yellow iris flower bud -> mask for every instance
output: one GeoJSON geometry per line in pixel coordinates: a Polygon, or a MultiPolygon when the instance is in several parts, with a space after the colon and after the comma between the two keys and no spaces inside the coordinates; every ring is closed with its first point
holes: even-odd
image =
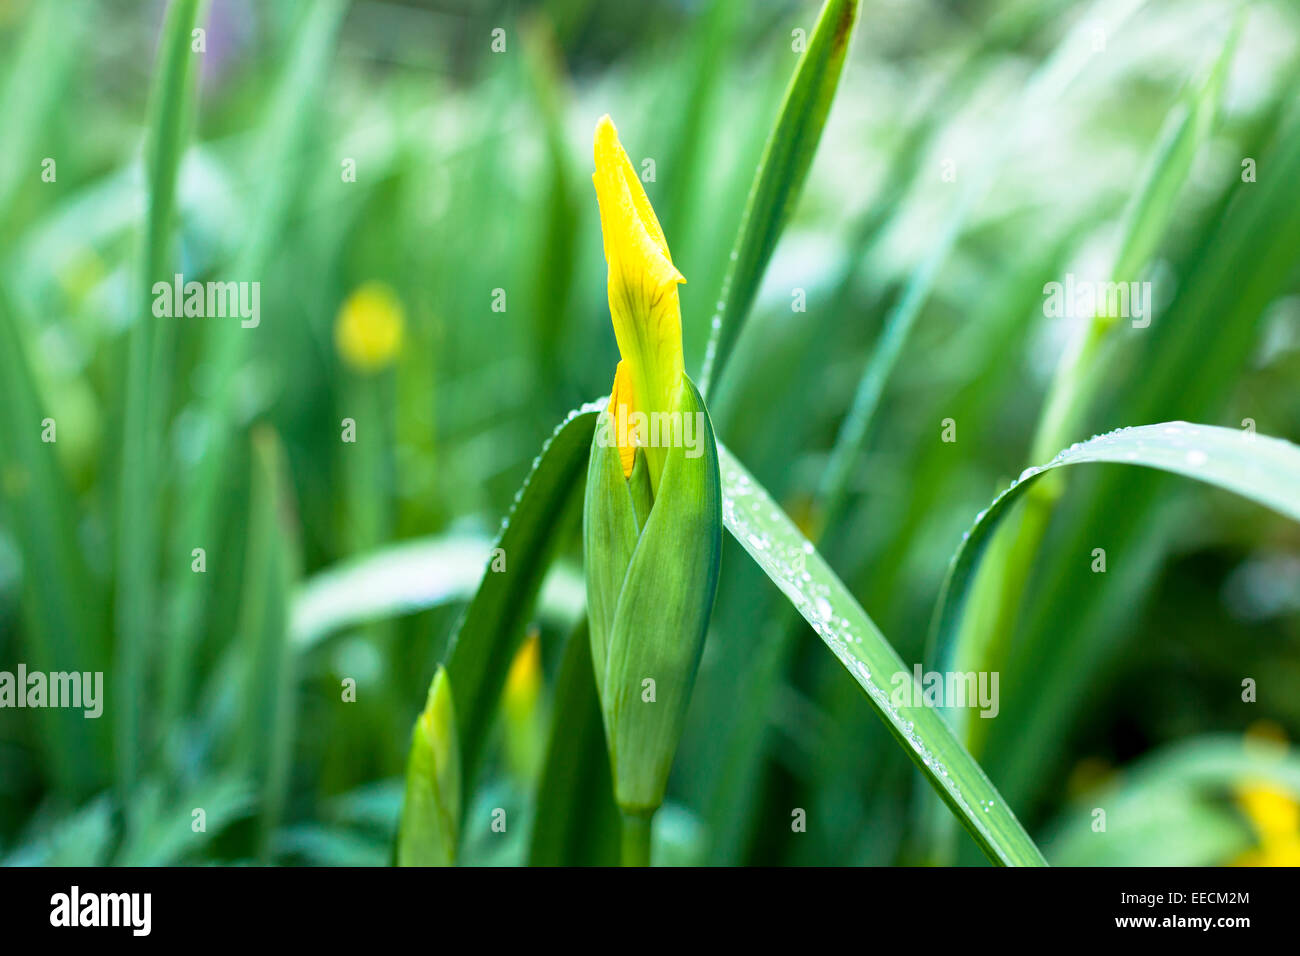
{"type": "MultiPolygon", "coordinates": [[[[632,414],[675,413],[684,367],[678,285],[686,281],[672,262],[664,234],[643,187],[621,143],[608,114],[598,121],[594,144],[595,171],[593,177],[598,200],[605,256],[608,266],[608,301],[621,360],[617,368],[609,406],[616,419],[620,453],[625,477],[632,475],[636,442],[622,439],[636,430],[627,424],[632,414]]],[[[657,489],[663,468],[666,448],[645,447],[651,487],[657,489]]]]}
{"type": "Polygon", "coordinates": [[[647,861],[650,819],[662,802],[706,634],[717,584],[722,528],[720,477],[716,442],[702,397],[684,370],[678,285],[685,280],[672,262],[663,231],[608,115],[598,121],[594,144],[596,188],[608,274],[609,308],[621,356],[610,397],[609,416],[602,415],[594,433],[584,505],[584,556],[592,662],[606,730],[615,795],[625,821],[624,862],[647,861]]]}

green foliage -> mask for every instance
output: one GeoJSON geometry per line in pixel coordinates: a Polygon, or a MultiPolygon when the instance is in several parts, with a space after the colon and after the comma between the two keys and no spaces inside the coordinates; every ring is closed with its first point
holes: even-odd
{"type": "MultiPolygon", "coordinates": [[[[1197,7],[1107,0],[917,7],[903,24],[870,4],[718,1],[0,5],[0,670],[104,672],[104,710],[0,707],[0,857],[5,863],[389,865],[412,781],[438,781],[413,745],[436,675],[454,689],[455,825],[439,825],[422,862],[608,864],[627,854],[661,864],[1191,863],[1276,859],[1240,795],[1255,784],[1300,801],[1290,757],[1267,757],[1241,743],[1260,735],[1300,739],[1300,535],[1293,444],[1300,440],[1300,18],[1288,0],[1197,7]],[[680,288],[687,366],[718,430],[723,538],[661,536],[636,581],[635,618],[667,617],[660,595],[687,580],[686,557],[719,564],[703,649],[653,642],[692,664],[694,688],[676,682],[676,744],[654,827],[624,827],[613,794],[595,655],[636,648],[640,628],[616,620],[635,541],[657,520],[646,496],[631,495],[603,535],[603,568],[586,561],[578,511],[588,483],[623,481],[591,455],[617,356],[607,305],[589,141],[597,116],[611,113],[688,283],[680,288]],[[995,669],[1001,675],[997,718],[894,703],[893,674],[923,668],[995,669]],[[402,307],[400,345],[376,368],[358,368],[335,339],[342,304],[364,283],[380,282],[402,307]],[[1151,323],[1047,315],[1045,284],[1077,279],[1151,283],[1151,323]],[[261,321],[153,314],[152,282],[260,283],[261,321]],[[538,704],[521,722],[499,719],[518,647],[535,627],[542,669],[538,704]],[[511,758],[526,731],[546,738],[540,768],[511,758]]],[[[427,809],[454,789],[444,780],[417,792],[427,809]]]]}
{"type": "Polygon", "coordinates": [[[858,0],[827,0],[792,78],[755,175],[722,289],[722,300],[711,331],[702,380],[705,394],[725,368],[780,236],[792,214],[817,147],[836,92],[858,13],[858,0]]]}

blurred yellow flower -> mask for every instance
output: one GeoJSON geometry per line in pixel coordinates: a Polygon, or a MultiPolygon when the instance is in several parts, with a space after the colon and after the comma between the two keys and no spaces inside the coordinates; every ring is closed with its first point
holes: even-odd
{"type": "Polygon", "coordinates": [[[1238,866],[1300,866],[1300,805],[1293,795],[1267,783],[1246,783],[1237,789],[1236,800],[1258,835],[1259,843],[1257,848],[1242,854],[1233,861],[1238,866]]]}
{"type": "Polygon", "coordinates": [[[401,348],[404,335],[404,315],[402,305],[395,292],[386,284],[376,281],[369,281],[356,288],[341,305],[335,324],[335,343],[339,353],[345,362],[358,371],[369,373],[383,369],[393,362],[401,348]]]}
{"type": "Polygon", "coordinates": [[[521,781],[533,781],[541,764],[544,751],[546,722],[543,718],[540,707],[542,686],[540,632],[534,627],[529,632],[514,658],[508,673],[502,696],[507,762],[512,773],[521,781]]]}
{"type": "MultiPolygon", "coordinates": [[[[684,368],[678,285],[686,280],[672,263],[663,231],[641,183],[620,141],[609,115],[600,118],[595,134],[593,182],[597,193],[605,255],[608,266],[607,292],[612,321],[622,361],[618,363],[609,408],[620,422],[635,414],[671,413],[675,410],[684,368]]],[[[666,449],[661,447],[645,447],[651,487],[657,489],[666,449]]],[[[619,441],[625,478],[632,473],[636,449],[619,441]]],[[[629,433],[625,424],[616,429],[620,437],[629,433]]]]}
{"type": "Polygon", "coordinates": [[[538,630],[532,629],[514,657],[507,677],[503,698],[507,714],[513,719],[521,720],[532,714],[540,693],[541,683],[540,636],[538,630]]]}

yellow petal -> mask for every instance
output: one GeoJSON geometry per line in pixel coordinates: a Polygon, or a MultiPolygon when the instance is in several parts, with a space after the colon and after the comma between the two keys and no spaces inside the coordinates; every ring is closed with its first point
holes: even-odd
{"type": "MultiPolygon", "coordinates": [[[[619,141],[612,121],[605,115],[597,125],[594,148],[595,168],[593,179],[597,193],[608,273],[608,298],[616,338],[622,358],[618,375],[623,376],[623,385],[614,385],[629,413],[665,413],[674,411],[684,369],[678,284],[686,281],[671,261],[666,240],[638,176],[619,141]]],[[[666,449],[646,448],[652,483],[656,488],[666,449]]],[[[623,459],[625,472],[631,474],[625,450],[623,459]]]]}
{"type": "Polygon", "coordinates": [[[632,407],[632,396],[625,361],[620,361],[617,366],[608,409],[614,419],[615,439],[618,444],[624,477],[628,478],[632,473],[635,461],[635,443],[630,432],[628,420],[632,407]]]}

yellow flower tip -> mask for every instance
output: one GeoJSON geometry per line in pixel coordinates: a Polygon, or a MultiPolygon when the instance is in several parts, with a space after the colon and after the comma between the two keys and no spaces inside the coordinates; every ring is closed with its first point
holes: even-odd
{"type": "Polygon", "coordinates": [[[511,713],[522,714],[531,711],[540,694],[541,681],[540,633],[534,628],[529,633],[514,657],[507,676],[504,693],[506,707],[511,713]]]}
{"type": "Polygon", "coordinates": [[[404,336],[405,319],[402,305],[395,292],[386,284],[376,281],[369,281],[356,288],[341,305],[335,323],[335,341],[337,350],[344,361],[358,371],[368,373],[377,371],[391,364],[400,352],[404,336]]]}
{"type": "Polygon", "coordinates": [[[617,366],[609,403],[608,410],[614,418],[614,432],[618,445],[624,477],[629,478],[632,473],[635,461],[635,444],[630,441],[624,444],[623,437],[631,437],[632,431],[628,426],[628,418],[632,409],[632,395],[625,362],[621,360],[617,366]]]}
{"type": "MultiPolygon", "coordinates": [[[[608,298],[615,335],[622,358],[611,395],[610,411],[616,415],[649,414],[674,411],[684,371],[680,310],[677,285],[686,281],[672,262],[666,238],[642,184],[608,114],[598,121],[594,139],[594,186],[597,194],[605,255],[608,266],[608,298]]],[[[646,449],[652,484],[656,484],[662,465],[662,449],[646,449]]],[[[631,475],[635,449],[619,447],[625,475],[631,475]]]]}
{"type": "Polygon", "coordinates": [[[599,203],[607,262],[613,267],[616,262],[631,260],[628,264],[649,267],[657,284],[677,284],[687,281],[672,263],[666,239],[640,179],[618,137],[617,130],[607,113],[598,121],[594,145],[595,170],[593,177],[599,203]]]}

